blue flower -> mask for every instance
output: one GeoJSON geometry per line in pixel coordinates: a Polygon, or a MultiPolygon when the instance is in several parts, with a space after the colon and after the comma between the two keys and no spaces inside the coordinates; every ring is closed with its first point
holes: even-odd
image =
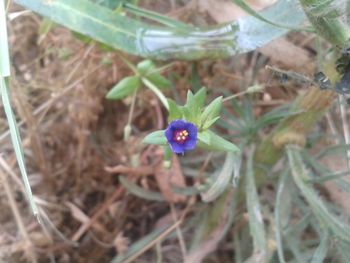
{"type": "Polygon", "coordinates": [[[173,120],[168,126],[164,133],[167,139],[169,145],[174,153],[182,154],[186,151],[193,150],[196,146],[198,129],[193,123],[187,122],[183,120],[173,120]]]}

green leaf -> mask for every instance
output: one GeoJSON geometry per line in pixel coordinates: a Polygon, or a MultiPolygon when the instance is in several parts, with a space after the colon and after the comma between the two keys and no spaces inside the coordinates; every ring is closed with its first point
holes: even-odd
{"type": "Polygon", "coordinates": [[[236,152],[240,151],[240,150],[237,146],[221,137],[209,130],[206,130],[206,131],[198,133],[198,139],[199,141],[198,146],[205,149],[217,151],[236,152]]]}
{"type": "Polygon", "coordinates": [[[206,96],[206,89],[207,88],[203,87],[199,90],[198,91],[194,96],[194,102],[196,105],[196,107],[200,108],[200,109],[204,107],[206,96]]]}
{"type": "Polygon", "coordinates": [[[191,26],[163,15],[147,10],[140,8],[137,6],[130,4],[126,3],[124,6],[127,11],[137,16],[138,16],[150,19],[159,23],[165,25],[169,27],[175,28],[178,30],[185,30],[194,29],[191,26]]]}
{"type": "Polygon", "coordinates": [[[153,83],[157,87],[162,89],[171,87],[171,82],[167,79],[162,76],[158,71],[154,63],[150,60],[145,60],[138,63],[137,68],[140,75],[148,80],[153,83]]]}
{"type": "Polygon", "coordinates": [[[189,109],[192,109],[194,107],[195,103],[194,96],[191,90],[188,90],[187,95],[186,102],[187,103],[183,106],[189,109]]]}
{"type": "Polygon", "coordinates": [[[147,190],[139,186],[134,183],[129,181],[123,176],[119,176],[119,180],[122,185],[132,194],[141,198],[152,201],[157,201],[162,202],[166,200],[164,198],[160,193],[147,190]]]}
{"type": "Polygon", "coordinates": [[[334,215],[330,213],[324,202],[316,192],[306,182],[308,179],[308,174],[304,165],[303,161],[301,157],[300,151],[297,147],[293,146],[287,146],[287,153],[289,164],[295,183],[309,204],[314,214],[320,222],[323,227],[331,231],[333,235],[349,242],[350,240],[350,227],[341,221],[334,215]]]}
{"type": "Polygon", "coordinates": [[[168,99],[169,108],[169,112],[168,121],[170,122],[177,119],[182,119],[183,115],[181,108],[176,104],[176,102],[171,99],[168,99]]]}
{"type": "Polygon", "coordinates": [[[222,96],[220,96],[210,103],[204,110],[200,117],[200,129],[202,129],[204,130],[210,127],[218,118],[220,114],[222,106],[222,96]],[[215,120],[215,121],[212,120],[216,119],[215,120]]]}
{"type": "MultiPolygon", "coordinates": [[[[250,233],[253,238],[253,242],[254,252],[253,256],[260,257],[258,261],[267,262],[267,242],[262,213],[254,177],[253,159],[254,153],[253,151],[250,151],[247,162],[246,183],[245,190],[247,198],[246,197],[249,220],[249,225],[250,233]]],[[[257,259],[252,261],[253,262],[257,262],[257,259]]]]}
{"type": "Polygon", "coordinates": [[[207,202],[211,202],[217,199],[220,195],[224,193],[228,186],[231,186],[230,182],[233,175],[235,160],[237,157],[237,155],[233,153],[230,152],[226,154],[226,156],[225,161],[221,169],[220,169],[213,174],[208,180],[212,179],[213,181],[208,190],[202,193],[201,194],[202,201],[207,202]]]}
{"type": "Polygon", "coordinates": [[[155,131],[149,134],[143,139],[143,143],[148,144],[165,145],[167,145],[167,140],[164,134],[164,130],[157,130],[159,131],[155,131]]]}
{"type": "Polygon", "coordinates": [[[291,211],[291,201],[290,188],[291,180],[288,171],[282,173],[279,180],[278,188],[276,198],[276,202],[274,214],[275,214],[276,229],[275,232],[279,262],[284,263],[286,262],[284,257],[283,242],[283,238],[282,236],[284,228],[288,223],[290,217],[291,211]]]}
{"type": "Polygon", "coordinates": [[[139,77],[137,76],[131,76],[125,78],[120,81],[107,93],[106,98],[115,100],[118,99],[122,99],[132,94],[138,89],[141,87],[141,82],[139,77]]]}
{"type": "Polygon", "coordinates": [[[297,28],[293,28],[293,26],[286,25],[277,23],[274,22],[265,18],[265,17],[258,13],[253,9],[243,0],[232,0],[233,2],[249,14],[256,18],[269,24],[277,27],[286,28],[294,30],[298,30],[297,28]]]}
{"type": "MultiPolygon", "coordinates": [[[[154,26],[139,20],[133,19],[87,0],[57,0],[53,1],[33,0],[15,0],[15,2],[43,15],[57,23],[67,27],[72,30],[88,36],[99,42],[101,42],[128,53],[145,57],[160,59],[195,60],[207,58],[222,58],[254,50],[265,45],[274,39],[288,32],[287,28],[283,29],[264,23],[252,16],[248,16],[233,22],[215,27],[177,30],[179,28],[154,26]]],[[[280,1],[260,13],[263,17],[268,17],[276,23],[284,22],[289,23],[293,26],[301,24],[305,17],[296,0],[280,1]]]]}
{"type": "Polygon", "coordinates": [[[329,247],[329,235],[327,231],[324,233],[323,234],[320,243],[315,252],[312,258],[311,263],[316,263],[325,262],[325,261],[329,247]]]}
{"type": "Polygon", "coordinates": [[[144,77],[146,78],[156,86],[159,88],[163,89],[170,88],[171,86],[171,82],[167,79],[161,75],[157,72],[151,74],[149,74],[144,77]]]}
{"type": "Polygon", "coordinates": [[[151,60],[147,59],[142,61],[137,64],[137,69],[140,74],[140,75],[144,76],[148,74],[150,72],[156,69],[156,67],[154,63],[151,60]]]}

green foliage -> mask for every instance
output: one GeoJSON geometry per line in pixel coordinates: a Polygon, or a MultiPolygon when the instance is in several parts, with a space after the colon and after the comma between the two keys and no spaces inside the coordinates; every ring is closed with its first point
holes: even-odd
{"type": "Polygon", "coordinates": [[[238,158],[238,155],[230,152],[228,152],[225,159],[224,163],[221,169],[219,169],[215,172],[214,172],[212,176],[208,178],[208,181],[211,182],[211,183],[207,189],[201,193],[202,201],[207,202],[211,202],[218,198],[229,187],[232,180],[233,173],[235,164],[235,159],[238,158]]]}
{"type": "Polygon", "coordinates": [[[160,193],[146,190],[144,188],[140,187],[134,183],[130,181],[128,181],[125,177],[121,176],[119,178],[120,183],[132,194],[141,198],[152,201],[156,201],[163,202],[164,200],[164,198],[160,193]]]}
{"type": "Polygon", "coordinates": [[[223,151],[230,152],[234,153],[239,151],[239,148],[235,145],[216,134],[213,131],[207,130],[198,134],[198,141],[199,139],[198,145],[199,147],[207,150],[218,151],[223,151]]]}
{"type": "MultiPolygon", "coordinates": [[[[232,23],[218,26],[217,28],[194,28],[179,22],[129,4],[123,4],[122,9],[134,15],[154,20],[166,26],[155,26],[141,22],[141,20],[129,18],[121,12],[116,12],[109,8],[120,6],[114,2],[104,1],[105,6],[86,0],[57,0],[53,1],[31,0],[16,0],[16,2],[44,16],[57,23],[67,27],[76,32],[88,36],[97,41],[128,53],[148,58],[194,60],[209,58],[217,58],[226,57],[250,51],[262,46],[276,38],[288,32],[288,29],[278,27],[261,21],[254,16],[248,16],[232,23]],[[186,42],[186,48],[182,47],[186,42]]],[[[291,27],[297,27],[305,18],[303,12],[299,9],[296,0],[290,1],[280,1],[260,14],[264,17],[268,17],[277,24],[286,23],[291,27]]]]}
{"type": "Polygon", "coordinates": [[[245,180],[246,182],[245,192],[246,192],[247,207],[249,216],[249,225],[250,233],[253,238],[253,254],[250,262],[256,262],[262,260],[262,262],[268,262],[267,242],[266,235],[262,213],[254,176],[253,159],[253,153],[252,149],[248,155],[246,174],[245,180]]]}
{"type": "MultiPolygon", "coordinates": [[[[219,97],[212,101],[208,106],[204,107],[206,96],[206,90],[203,86],[195,95],[189,90],[187,94],[187,100],[184,106],[178,106],[173,100],[169,99],[167,101],[169,108],[169,122],[178,119],[183,119],[194,124],[198,127],[198,146],[206,150],[230,152],[234,153],[239,151],[239,148],[232,143],[228,141],[208,129],[220,118],[220,113],[222,106],[222,97],[219,97]]],[[[164,135],[164,131],[156,131],[145,137],[143,143],[163,145],[166,140],[164,135]]]]}
{"type": "Polygon", "coordinates": [[[350,227],[344,223],[339,220],[336,216],[330,213],[325,204],[320,198],[316,192],[305,182],[308,178],[299,150],[291,146],[287,148],[287,152],[289,164],[291,169],[294,181],[305,198],[310,205],[313,212],[319,221],[321,226],[330,231],[332,235],[345,241],[350,242],[350,227]]]}
{"type": "Polygon", "coordinates": [[[161,90],[162,89],[170,88],[171,83],[158,72],[162,69],[157,68],[153,62],[149,60],[145,60],[138,63],[136,67],[129,62],[129,61],[122,57],[125,63],[134,71],[135,75],[124,78],[120,81],[110,90],[106,96],[107,99],[112,99],[116,100],[118,99],[122,99],[133,94],[139,90],[143,85],[153,91],[163,104],[165,108],[169,108],[168,102],[161,90]]]}
{"type": "Polygon", "coordinates": [[[154,63],[150,60],[145,60],[137,64],[137,69],[140,76],[146,79],[156,86],[157,87],[161,89],[170,88],[171,86],[171,82],[160,74],[154,63]]]}
{"type": "Polygon", "coordinates": [[[221,111],[222,105],[222,97],[219,97],[214,100],[205,108],[200,117],[200,121],[201,125],[200,126],[200,130],[205,130],[209,128],[216,120],[218,120],[221,111]]]}
{"type": "Polygon", "coordinates": [[[167,143],[167,141],[164,135],[164,131],[160,130],[158,131],[156,131],[149,134],[143,139],[143,142],[147,144],[164,145],[168,144],[167,143]]]}
{"type": "Polygon", "coordinates": [[[127,77],[123,79],[119,82],[107,93],[106,98],[109,99],[114,99],[114,100],[118,99],[122,99],[130,95],[131,95],[141,87],[141,81],[140,77],[136,76],[131,76],[133,77],[127,77]]]}

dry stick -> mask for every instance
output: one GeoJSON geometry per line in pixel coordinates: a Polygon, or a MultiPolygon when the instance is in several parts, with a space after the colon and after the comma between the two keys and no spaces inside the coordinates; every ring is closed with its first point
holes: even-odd
{"type": "MultiPolygon", "coordinates": [[[[186,245],[184,239],[183,235],[179,226],[176,227],[176,232],[178,239],[182,254],[183,260],[185,260],[187,253],[186,245]]],[[[174,222],[178,222],[178,219],[176,211],[173,203],[170,203],[171,212],[174,222]]]]}
{"type": "Polygon", "coordinates": [[[334,141],[337,145],[338,144],[340,143],[339,137],[339,134],[335,125],[334,121],[331,116],[329,112],[325,113],[326,119],[330,128],[331,132],[331,133],[334,137],[335,138],[334,141]]]}
{"type": "Polygon", "coordinates": [[[155,245],[159,243],[171,233],[178,228],[183,221],[189,210],[195,202],[195,198],[193,196],[192,198],[188,203],[181,216],[178,221],[171,226],[165,230],[155,239],[148,244],[135,254],[123,262],[124,263],[128,263],[135,262],[134,260],[140,256],[146,251],[151,248],[155,245]]]}
{"type": "Polygon", "coordinates": [[[50,170],[47,164],[41,139],[40,135],[37,131],[39,126],[37,119],[33,116],[31,106],[28,101],[27,97],[24,99],[19,91],[19,85],[17,82],[16,77],[12,78],[13,82],[14,96],[14,100],[19,113],[23,120],[26,122],[29,129],[29,133],[28,137],[30,138],[30,143],[34,156],[36,157],[39,168],[45,180],[52,189],[53,186],[52,176],[50,178],[50,170]]]}
{"type": "Polygon", "coordinates": [[[83,56],[75,66],[68,76],[66,80],[65,79],[65,84],[68,84],[75,73],[78,69],[83,63],[84,61],[88,56],[95,46],[95,44],[91,45],[86,49],[86,50],[83,55],[83,56]]]}
{"type": "MultiPolygon", "coordinates": [[[[350,134],[349,125],[347,120],[346,111],[346,102],[343,96],[342,95],[338,95],[338,101],[340,109],[342,123],[344,136],[346,145],[347,144],[349,144],[350,140],[350,134]]],[[[347,153],[347,162],[348,170],[350,167],[350,150],[348,150],[347,153]]]]}
{"type": "Polygon", "coordinates": [[[151,248],[155,245],[162,241],[162,240],[176,229],[182,222],[182,220],[180,221],[178,221],[171,226],[165,230],[155,239],[148,244],[135,254],[128,259],[123,262],[124,263],[128,263],[135,262],[134,260],[140,256],[146,251],[151,248]]]}
{"type": "Polygon", "coordinates": [[[91,218],[91,219],[82,225],[80,227],[76,233],[73,236],[71,240],[75,242],[79,240],[86,231],[92,226],[95,221],[107,211],[110,206],[115,200],[120,198],[123,194],[125,190],[124,188],[120,187],[115,190],[115,191],[112,195],[102,206],[91,218]]]}
{"type": "MultiPolygon", "coordinates": [[[[40,106],[36,109],[34,110],[33,115],[36,116],[48,109],[51,106],[55,103],[64,95],[73,89],[78,84],[93,73],[103,66],[104,65],[98,65],[89,72],[64,89],[61,93],[47,101],[40,106]]],[[[10,136],[10,132],[8,129],[7,131],[3,133],[0,137],[0,144],[6,139],[9,134],[10,136]]],[[[18,125],[19,128],[22,127],[25,122],[21,121],[18,125]]]]}
{"type": "Polygon", "coordinates": [[[13,214],[18,228],[26,244],[29,244],[29,251],[28,249],[30,259],[32,263],[37,263],[37,260],[35,255],[33,252],[32,248],[33,246],[26,229],[21,217],[19,210],[17,205],[11,188],[8,181],[7,176],[3,171],[4,170],[0,169],[0,176],[2,180],[6,195],[9,201],[9,204],[11,208],[13,214]]]}

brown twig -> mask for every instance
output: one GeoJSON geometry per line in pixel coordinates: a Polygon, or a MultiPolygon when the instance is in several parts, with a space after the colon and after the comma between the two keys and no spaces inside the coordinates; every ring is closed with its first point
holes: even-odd
{"type": "Polygon", "coordinates": [[[25,242],[28,246],[26,247],[29,258],[32,263],[36,263],[38,262],[35,254],[33,250],[33,245],[30,239],[27,231],[23,221],[13,194],[13,192],[9,184],[7,176],[3,171],[4,170],[0,169],[0,177],[2,180],[6,195],[9,201],[9,204],[15,219],[18,228],[25,242]]]}
{"type": "Polygon", "coordinates": [[[125,190],[123,187],[118,187],[115,191],[110,197],[91,218],[91,219],[84,223],[73,236],[71,240],[75,242],[79,240],[85,233],[99,218],[101,216],[105,213],[113,202],[117,199],[118,199],[124,194],[125,190]]]}

